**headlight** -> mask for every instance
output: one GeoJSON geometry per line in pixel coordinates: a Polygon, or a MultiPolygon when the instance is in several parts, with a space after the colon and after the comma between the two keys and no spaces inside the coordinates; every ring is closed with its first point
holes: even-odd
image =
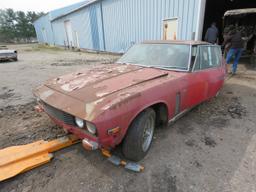
{"type": "Polygon", "coordinates": [[[84,126],[84,120],[77,117],[75,117],[75,121],[76,125],[80,128],[83,128],[84,126]]]}
{"type": "Polygon", "coordinates": [[[86,125],[87,129],[91,134],[95,135],[96,133],[96,129],[95,125],[91,124],[93,123],[86,122],[86,125]]]}

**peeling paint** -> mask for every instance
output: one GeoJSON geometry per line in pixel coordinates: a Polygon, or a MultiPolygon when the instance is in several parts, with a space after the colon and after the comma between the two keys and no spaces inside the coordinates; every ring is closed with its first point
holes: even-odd
{"type": "Polygon", "coordinates": [[[124,70],[126,70],[128,66],[123,64],[123,65],[116,68],[118,71],[122,73],[126,71],[124,70]]]}
{"type": "Polygon", "coordinates": [[[112,104],[109,109],[112,110],[120,107],[124,104],[126,104],[130,102],[135,99],[136,99],[141,96],[141,93],[138,93],[134,94],[126,95],[126,97],[124,98],[120,98],[118,102],[112,104]]]}
{"type": "Polygon", "coordinates": [[[109,92],[98,92],[100,93],[96,93],[97,98],[98,97],[102,97],[109,94],[109,92]]]}
{"type": "Polygon", "coordinates": [[[136,98],[140,97],[142,95],[139,93],[121,93],[117,98],[113,100],[101,109],[104,110],[111,110],[115,109],[119,107],[123,104],[125,104],[131,101],[136,98]]]}
{"type": "Polygon", "coordinates": [[[98,104],[99,104],[105,99],[101,98],[103,99],[99,99],[95,101],[90,103],[86,103],[85,105],[86,119],[88,120],[92,120],[94,117],[94,110],[98,104]]]}
{"type": "Polygon", "coordinates": [[[104,98],[100,99],[94,102],[95,104],[96,105],[102,102],[104,99],[102,99],[104,98]]]}
{"type": "Polygon", "coordinates": [[[49,90],[46,91],[41,94],[40,96],[42,100],[45,100],[54,93],[54,91],[49,89],[49,90]]]}
{"type": "Polygon", "coordinates": [[[80,89],[86,85],[90,80],[80,79],[79,80],[75,80],[69,83],[62,85],[61,88],[63,90],[69,92],[79,89],[80,89]]]}
{"type": "Polygon", "coordinates": [[[95,103],[94,102],[92,103],[86,103],[85,106],[85,111],[87,116],[91,116],[90,115],[93,111],[95,107],[95,103]]]}

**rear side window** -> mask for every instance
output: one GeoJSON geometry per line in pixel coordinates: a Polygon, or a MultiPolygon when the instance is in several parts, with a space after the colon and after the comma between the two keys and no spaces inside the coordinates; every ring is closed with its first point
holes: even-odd
{"type": "Polygon", "coordinates": [[[211,49],[211,56],[212,54],[211,61],[212,67],[216,67],[221,65],[221,51],[219,46],[212,46],[211,49]]]}
{"type": "Polygon", "coordinates": [[[196,58],[194,70],[200,70],[212,68],[217,67],[221,65],[221,51],[219,46],[199,46],[198,49],[197,56],[196,58]]]}

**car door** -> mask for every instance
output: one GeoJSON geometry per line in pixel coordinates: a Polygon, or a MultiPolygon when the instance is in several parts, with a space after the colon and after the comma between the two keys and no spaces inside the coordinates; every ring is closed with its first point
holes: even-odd
{"type": "Polygon", "coordinates": [[[225,76],[226,72],[225,67],[222,60],[222,54],[220,46],[212,46],[210,47],[211,51],[211,61],[213,61],[209,64],[213,64],[210,67],[211,70],[209,71],[208,80],[209,84],[208,95],[208,99],[214,97],[219,91],[223,85],[224,84],[225,76]]]}
{"type": "Polygon", "coordinates": [[[183,89],[184,96],[185,102],[183,102],[185,108],[190,108],[201,103],[202,102],[216,95],[222,85],[224,81],[224,75],[225,73],[221,64],[221,51],[219,46],[211,45],[200,45],[192,47],[191,60],[191,73],[187,75],[186,81],[187,83],[186,89],[183,89]]]}
{"type": "Polygon", "coordinates": [[[199,72],[203,77],[207,84],[207,89],[205,97],[205,99],[208,99],[214,97],[220,89],[224,81],[225,72],[224,71],[222,65],[222,61],[221,50],[219,46],[213,45],[205,45],[199,47],[200,57],[200,68],[199,72]]]}
{"type": "Polygon", "coordinates": [[[207,95],[208,87],[207,80],[206,82],[207,75],[205,72],[200,70],[201,61],[201,57],[202,53],[200,51],[200,47],[198,46],[194,46],[192,47],[191,56],[190,73],[187,74],[183,82],[182,90],[181,91],[182,95],[182,99],[183,109],[193,108],[192,107],[196,105],[197,105],[206,99],[207,95]]]}

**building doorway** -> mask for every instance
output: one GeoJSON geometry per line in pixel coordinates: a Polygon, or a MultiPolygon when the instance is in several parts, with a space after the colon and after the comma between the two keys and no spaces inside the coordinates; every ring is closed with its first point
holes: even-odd
{"type": "Polygon", "coordinates": [[[175,40],[177,39],[178,25],[178,18],[170,18],[172,19],[167,19],[163,21],[163,39],[166,40],[175,40]]]}
{"type": "Polygon", "coordinates": [[[217,26],[219,30],[219,43],[222,43],[223,41],[223,36],[222,38],[223,30],[223,17],[225,12],[229,10],[235,9],[252,8],[256,8],[256,1],[254,0],[206,0],[205,14],[204,18],[203,35],[202,39],[203,39],[208,27],[210,27],[210,26],[212,22],[216,22],[217,26]]]}
{"type": "Polygon", "coordinates": [[[71,22],[68,20],[64,22],[65,29],[67,42],[68,47],[72,48],[73,47],[74,47],[73,33],[72,30],[71,22]]]}
{"type": "Polygon", "coordinates": [[[42,32],[43,42],[46,43],[47,43],[47,36],[45,28],[42,28],[42,32]]]}

